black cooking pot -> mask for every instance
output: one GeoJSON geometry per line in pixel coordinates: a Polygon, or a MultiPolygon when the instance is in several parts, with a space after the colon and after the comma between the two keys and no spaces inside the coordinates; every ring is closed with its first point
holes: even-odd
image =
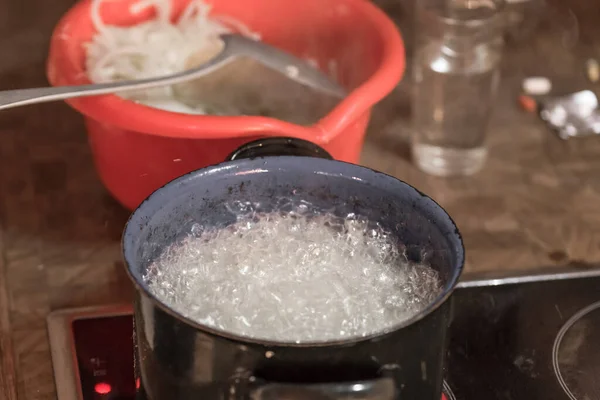
{"type": "Polygon", "coordinates": [[[250,399],[386,399],[437,400],[441,399],[446,334],[451,318],[450,296],[459,278],[464,263],[464,249],[460,235],[454,223],[444,210],[430,198],[398,179],[360,166],[332,160],[329,154],[314,144],[294,139],[273,138],[247,144],[230,156],[230,161],[190,173],[165,185],[144,201],[129,219],[123,237],[123,252],[129,275],[137,287],[134,310],[136,352],[136,377],[140,378],[139,397],[154,400],[250,399]],[[369,336],[339,341],[295,344],[256,340],[213,329],[185,318],[154,297],[142,279],[145,270],[165,248],[188,233],[195,221],[210,226],[234,223],[235,217],[225,206],[226,200],[249,200],[266,203],[279,196],[293,196],[345,215],[352,212],[377,222],[395,233],[412,261],[419,261],[424,254],[443,282],[443,291],[436,300],[416,316],[389,329],[369,336]]]}

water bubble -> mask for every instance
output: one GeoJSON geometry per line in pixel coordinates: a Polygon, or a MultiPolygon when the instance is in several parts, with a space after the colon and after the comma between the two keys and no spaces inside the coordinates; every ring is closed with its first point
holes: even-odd
{"type": "Polygon", "coordinates": [[[195,223],[191,226],[190,231],[190,233],[194,236],[200,236],[202,233],[203,229],[202,225],[198,224],[199,223],[195,223]]]}

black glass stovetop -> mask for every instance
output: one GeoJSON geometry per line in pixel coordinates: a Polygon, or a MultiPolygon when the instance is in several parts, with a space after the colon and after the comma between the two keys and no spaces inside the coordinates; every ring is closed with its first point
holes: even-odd
{"type": "MultiPolygon", "coordinates": [[[[450,390],[446,395],[448,399],[484,400],[600,400],[600,273],[594,276],[560,279],[547,275],[529,282],[483,281],[465,283],[454,294],[454,318],[450,333],[446,378],[450,390]]],[[[133,371],[132,315],[126,311],[118,315],[80,315],[69,320],[74,351],[75,386],[79,380],[79,396],[84,400],[134,400],[136,387],[133,371]]],[[[57,374],[57,388],[66,379],[59,379],[57,374]]],[[[53,361],[57,372],[56,356],[53,350],[53,361]]]]}

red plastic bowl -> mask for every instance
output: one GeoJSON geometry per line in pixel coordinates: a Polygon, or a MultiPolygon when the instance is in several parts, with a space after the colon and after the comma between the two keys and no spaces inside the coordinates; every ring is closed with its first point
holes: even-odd
{"type": "MultiPolygon", "coordinates": [[[[313,126],[301,126],[266,117],[241,116],[229,117],[188,115],[151,108],[111,95],[74,99],[67,103],[84,115],[97,170],[103,183],[116,199],[131,210],[138,206],[149,194],[169,181],[190,171],[220,162],[237,147],[248,141],[267,136],[289,136],[309,140],[321,145],[336,159],[351,162],[358,161],[371,108],[397,85],[403,75],[405,63],[403,42],[393,22],[368,0],[209,0],[216,15],[228,15],[238,19],[261,34],[262,40],[300,56],[316,59],[322,67],[335,59],[339,81],[352,92],[332,112],[313,126]]],[[[94,33],[90,13],[91,2],[87,0],[77,4],[64,16],[55,29],[51,42],[47,71],[49,82],[55,86],[87,84],[84,43],[90,41],[94,33]]],[[[108,1],[99,8],[102,18],[109,24],[130,25],[151,17],[153,12],[131,15],[128,9],[135,0],[108,1]]],[[[173,0],[173,17],[181,12],[189,0],[173,0]]]]}

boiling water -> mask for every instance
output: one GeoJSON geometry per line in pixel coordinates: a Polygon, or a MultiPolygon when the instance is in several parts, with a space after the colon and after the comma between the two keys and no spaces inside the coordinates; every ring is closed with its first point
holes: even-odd
{"type": "Polygon", "coordinates": [[[394,237],[379,226],[352,214],[344,218],[314,212],[306,204],[288,212],[251,213],[240,216],[235,224],[222,229],[206,229],[195,223],[192,232],[180,242],[168,248],[150,267],[144,279],[152,293],[175,310],[198,323],[242,336],[282,342],[312,342],[363,336],[384,330],[413,316],[432,302],[442,289],[437,272],[425,265],[419,265],[407,261],[394,237]]]}

